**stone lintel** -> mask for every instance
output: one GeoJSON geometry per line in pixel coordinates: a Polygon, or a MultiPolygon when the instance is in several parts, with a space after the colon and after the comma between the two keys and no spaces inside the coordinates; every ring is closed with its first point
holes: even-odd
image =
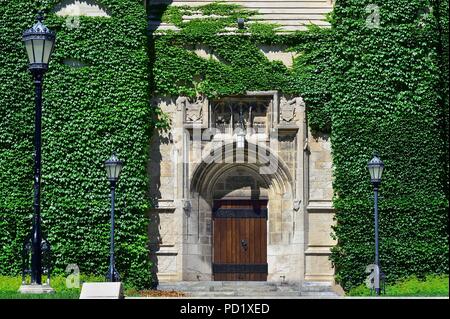
{"type": "Polygon", "coordinates": [[[333,213],[334,211],[332,201],[310,201],[307,207],[308,212],[313,213],[333,213]]]}
{"type": "Polygon", "coordinates": [[[273,95],[278,94],[278,91],[276,90],[272,90],[270,91],[246,91],[246,95],[251,96],[275,96],[273,95]]]}
{"type": "Polygon", "coordinates": [[[279,133],[293,133],[298,131],[299,130],[299,126],[295,124],[279,124],[277,127],[279,133]]]}
{"type": "Polygon", "coordinates": [[[305,255],[329,255],[331,252],[331,246],[311,246],[307,248],[305,252],[305,255]]]}

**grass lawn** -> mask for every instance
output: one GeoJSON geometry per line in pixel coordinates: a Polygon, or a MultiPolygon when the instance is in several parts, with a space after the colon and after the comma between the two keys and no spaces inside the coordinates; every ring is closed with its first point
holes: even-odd
{"type": "Polygon", "coordinates": [[[23,294],[16,291],[0,291],[0,299],[78,299],[80,294],[79,291],[61,291],[51,294],[23,294]]]}
{"type": "MultiPolygon", "coordinates": [[[[81,288],[66,288],[66,277],[61,276],[51,277],[51,287],[55,289],[55,293],[49,294],[23,294],[17,291],[21,284],[21,277],[19,276],[11,277],[13,276],[0,276],[0,299],[78,299],[80,294],[81,288]]],[[[80,278],[80,286],[82,282],[93,282],[104,281],[104,277],[100,277],[81,275],[80,278]]],[[[44,276],[41,281],[45,282],[46,278],[44,276]]]]}
{"type": "MultiPolygon", "coordinates": [[[[392,297],[449,297],[449,275],[443,275],[441,276],[428,276],[424,279],[419,279],[416,277],[412,277],[399,281],[396,283],[386,285],[386,295],[381,296],[392,297]]],[[[349,296],[370,296],[370,291],[364,284],[350,290],[346,295],[349,296]]]]}
{"type": "MultiPolygon", "coordinates": [[[[66,278],[62,276],[51,277],[51,287],[55,289],[55,293],[49,294],[23,294],[17,291],[21,284],[21,277],[17,276],[16,277],[6,276],[0,276],[0,299],[79,299],[81,289],[77,288],[66,288],[66,278]]],[[[125,289],[124,292],[125,296],[136,297],[181,297],[186,296],[180,292],[170,291],[166,292],[154,290],[144,290],[140,291],[133,289],[125,289]]],[[[82,282],[100,282],[104,281],[104,277],[80,275],[80,287],[82,282]]],[[[46,279],[44,276],[43,283],[46,279]]]]}

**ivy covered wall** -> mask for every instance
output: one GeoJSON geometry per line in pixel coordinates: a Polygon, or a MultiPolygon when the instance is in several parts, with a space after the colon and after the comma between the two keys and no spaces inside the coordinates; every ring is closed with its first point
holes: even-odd
{"type": "Polygon", "coordinates": [[[339,243],[333,251],[332,259],[336,266],[337,279],[347,288],[362,282],[366,275],[363,270],[373,259],[373,197],[366,166],[373,150],[377,150],[385,163],[385,171],[381,188],[380,215],[380,260],[382,268],[389,281],[415,273],[418,277],[428,273],[448,273],[448,138],[448,100],[444,99],[449,83],[444,77],[449,70],[442,52],[448,51],[448,40],[441,31],[448,32],[448,1],[379,1],[379,26],[367,28],[367,8],[374,1],[337,1],[332,19],[334,25],[332,46],[326,65],[331,99],[325,104],[331,125],[331,131],[336,217],[335,235],[339,243]],[[441,20],[445,15],[447,22],[441,20]]]}
{"type": "Polygon", "coordinates": [[[272,26],[252,25],[244,30],[235,30],[233,34],[227,33],[227,28],[236,26],[236,17],[253,14],[234,6],[213,4],[193,9],[188,7],[170,7],[163,12],[162,20],[178,27],[180,31],[165,31],[163,35],[155,35],[152,53],[153,77],[152,91],[156,95],[193,95],[200,93],[213,97],[244,93],[248,90],[275,90],[303,96],[306,101],[309,125],[313,130],[331,132],[336,216],[336,226],[333,234],[339,241],[332,254],[337,280],[347,289],[363,282],[367,275],[364,269],[374,261],[373,195],[366,165],[375,150],[379,152],[386,166],[381,189],[380,212],[380,252],[382,269],[388,281],[414,274],[422,276],[428,273],[448,273],[448,143],[448,99],[444,96],[448,86],[447,72],[448,68],[448,20],[447,1],[400,0],[368,1],[337,0],[335,10],[329,18],[333,27],[329,30],[320,30],[312,26],[311,31],[278,36],[272,26]],[[260,44],[284,45],[299,54],[291,70],[280,62],[268,60],[258,48],[260,44]],[[217,59],[205,59],[197,56],[193,50],[205,44],[217,59]],[[194,12],[206,16],[214,13],[214,17],[184,21],[181,17],[194,12]],[[372,28],[374,21],[380,23],[372,28]]]}
{"type": "MultiPolygon", "coordinates": [[[[373,232],[372,193],[366,166],[373,150],[377,150],[386,164],[380,203],[380,251],[383,270],[390,281],[410,274],[448,273],[448,139],[448,1],[410,0],[387,0],[376,2],[380,10],[380,26],[367,29],[367,6],[375,1],[337,0],[335,12],[330,18],[334,28],[278,36],[271,25],[254,24],[233,34],[216,35],[234,24],[237,17],[247,17],[255,13],[232,6],[212,4],[196,9],[219,17],[183,22],[182,16],[193,9],[160,7],[158,12],[164,21],[174,23],[181,31],[151,36],[147,52],[146,19],[141,0],[96,0],[110,13],[111,18],[81,17],[79,27],[73,28],[66,19],[50,15],[45,24],[57,32],[58,41],[44,85],[42,218],[46,235],[53,247],[56,271],[61,273],[70,262],[78,264],[82,272],[102,275],[107,271],[109,236],[109,191],[102,163],[115,148],[126,164],[117,191],[117,260],[119,272],[130,283],[139,287],[148,286],[150,282],[147,242],[147,151],[151,127],[164,127],[162,122],[153,120],[149,94],[170,96],[203,94],[214,97],[243,93],[248,90],[274,90],[304,96],[307,106],[309,124],[314,130],[331,132],[333,158],[337,244],[332,256],[338,280],[346,289],[358,284],[366,278],[365,267],[373,261],[373,232]],[[299,54],[291,69],[276,61],[269,61],[258,48],[261,43],[282,45],[299,54]],[[207,45],[219,60],[200,58],[190,50],[197,45],[207,45]],[[87,66],[74,68],[63,63],[66,58],[82,61],[87,66]],[[434,7],[432,14],[418,14],[430,6],[434,7]]],[[[0,274],[17,274],[20,269],[20,251],[23,240],[31,228],[33,127],[34,109],[32,83],[20,34],[34,22],[35,0],[0,1],[1,30],[0,83],[0,274]]],[[[46,1],[46,8],[51,10],[58,1],[46,1]]]]}
{"type": "MultiPolygon", "coordinates": [[[[112,17],[81,17],[77,20],[49,14],[45,24],[57,33],[57,41],[48,72],[44,78],[42,192],[42,218],[44,235],[52,245],[55,273],[62,273],[68,264],[78,264],[82,273],[102,275],[106,274],[109,262],[110,207],[109,186],[103,164],[114,149],[125,164],[117,189],[116,216],[116,249],[118,271],[128,284],[138,287],[148,286],[150,282],[150,268],[147,245],[147,221],[146,212],[148,208],[146,163],[150,129],[152,125],[149,103],[147,35],[147,21],[142,0],[99,0],[95,1],[112,17]],[[71,66],[64,63],[68,59],[82,62],[71,66]]],[[[37,4],[34,0],[0,1],[1,32],[0,78],[0,274],[20,274],[20,253],[23,241],[30,232],[32,211],[34,109],[34,92],[32,78],[27,69],[27,58],[21,38],[22,32],[34,24],[37,4]]],[[[48,13],[60,1],[42,1],[48,13]]]]}

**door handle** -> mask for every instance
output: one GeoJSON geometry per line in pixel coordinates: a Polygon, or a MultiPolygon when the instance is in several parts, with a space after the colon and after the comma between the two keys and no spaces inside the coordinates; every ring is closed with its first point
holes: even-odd
{"type": "Polygon", "coordinates": [[[248,248],[248,244],[247,240],[241,240],[241,246],[246,252],[248,248]]]}

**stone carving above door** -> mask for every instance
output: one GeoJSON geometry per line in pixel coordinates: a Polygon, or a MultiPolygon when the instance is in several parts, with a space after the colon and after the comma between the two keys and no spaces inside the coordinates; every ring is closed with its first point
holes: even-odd
{"type": "Polygon", "coordinates": [[[176,106],[177,112],[183,112],[183,122],[187,124],[196,125],[201,124],[201,128],[214,128],[223,133],[233,133],[237,127],[247,130],[251,129],[255,132],[266,132],[270,125],[269,124],[272,118],[279,123],[281,128],[287,129],[296,127],[297,122],[302,118],[302,114],[305,110],[305,103],[302,97],[297,97],[281,96],[279,100],[272,100],[264,98],[255,98],[246,96],[242,97],[227,97],[216,100],[209,101],[205,96],[198,94],[195,98],[191,98],[184,96],[180,96],[176,101],[176,106]]]}
{"type": "Polygon", "coordinates": [[[228,99],[224,99],[224,100],[213,102],[212,108],[213,124],[216,129],[223,133],[233,131],[238,127],[245,130],[252,128],[256,129],[265,128],[267,124],[267,115],[268,101],[256,101],[228,99]]]}
{"type": "Polygon", "coordinates": [[[290,99],[287,98],[283,96],[280,100],[280,124],[295,124],[296,121],[299,113],[301,112],[301,108],[305,108],[305,103],[301,97],[297,97],[290,99]]]}
{"type": "Polygon", "coordinates": [[[177,110],[181,111],[185,110],[185,116],[184,121],[188,123],[203,123],[203,118],[204,108],[208,109],[208,99],[201,95],[198,95],[192,103],[189,98],[182,96],[176,100],[177,110]]]}

